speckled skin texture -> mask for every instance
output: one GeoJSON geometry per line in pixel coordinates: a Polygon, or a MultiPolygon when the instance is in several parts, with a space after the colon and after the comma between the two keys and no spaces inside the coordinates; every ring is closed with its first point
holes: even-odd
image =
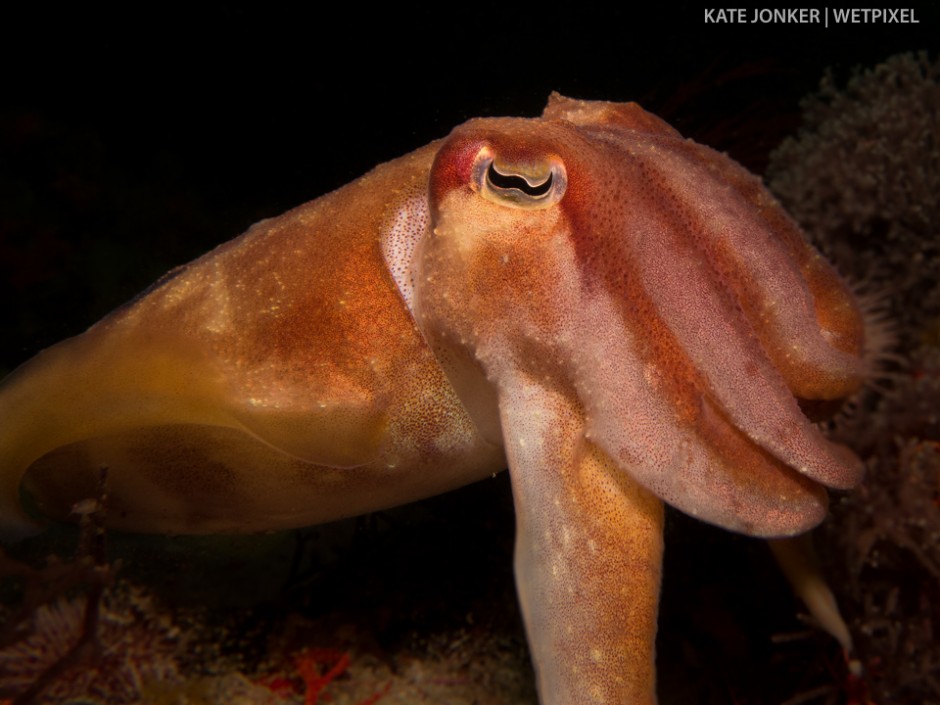
{"type": "Polygon", "coordinates": [[[518,520],[516,573],[543,704],[655,702],[654,644],[662,542],[662,500],[726,528],[763,536],[794,535],[817,524],[827,511],[825,486],[849,487],[860,479],[860,464],[849,451],[826,440],[800,410],[801,400],[841,400],[865,378],[862,323],[852,295],[755,178],[724,156],[687,140],[634,104],[587,103],[553,96],[542,118],[472,120],[443,140],[380,167],[348,186],[272,220],[171,274],[82,335],[47,350],[9,377],[0,390],[0,527],[10,536],[35,528],[17,505],[23,482],[46,514],[62,517],[93,492],[101,468],[107,468],[112,523],[128,529],[179,532],[255,531],[316,523],[411,501],[510,468],[518,520]]]}

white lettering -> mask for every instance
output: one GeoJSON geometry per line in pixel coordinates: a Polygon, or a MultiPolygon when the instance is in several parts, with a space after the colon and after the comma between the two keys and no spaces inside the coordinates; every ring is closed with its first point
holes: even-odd
{"type": "Polygon", "coordinates": [[[894,23],[901,24],[912,24],[921,22],[916,18],[913,8],[854,8],[850,9],[842,8],[832,8],[834,22],[844,24],[868,24],[881,23],[890,24],[894,23]]]}
{"type": "Polygon", "coordinates": [[[818,8],[774,9],[769,9],[763,8],[754,10],[751,22],[768,24],[771,23],[801,24],[820,23],[820,12],[818,8]]]}
{"type": "Polygon", "coordinates": [[[746,10],[743,8],[717,8],[705,9],[705,23],[723,23],[727,24],[738,23],[746,24],[746,10]]]}
{"type": "Polygon", "coordinates": [[[707,24],[824,24],[828,27],[830,9],[832,13],[832,21],[836,24],[910,24],[921,23],[916,17],[914,8],[833,8],[827,8],[824,17],[821,8],[791,8],[787,9],[769,8],[754,8],[749,17],[745,8],[705,8],[703,21],[707,24]]]}

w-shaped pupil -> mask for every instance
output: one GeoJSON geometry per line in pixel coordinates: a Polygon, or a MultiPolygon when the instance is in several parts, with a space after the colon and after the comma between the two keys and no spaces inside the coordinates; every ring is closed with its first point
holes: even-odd
{"type": "Polygon", "coordinates": [[[550,191],[553,180],[553,174],[550,172],[546,180],[539,184],[531,185],[524,177],[513,174],[502,174],[496,170],[495,166],[491,163],[487,172],[487,179],[493,187],[505,190],[512,189],[517,189],[529,196],[534,197],[540,197],[545,195],[550,191]]]}

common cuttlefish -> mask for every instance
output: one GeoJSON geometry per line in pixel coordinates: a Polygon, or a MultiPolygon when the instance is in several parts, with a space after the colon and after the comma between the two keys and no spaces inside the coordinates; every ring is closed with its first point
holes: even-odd
{"type": "Polygon", "coordinates": [[[0,391],[0,528],[9,539],[37,530],[39,524],[19,507],[23,488],[48,517],[65,517],[76,502],[95,495],[100,469],[108,468],[109,522],[118,528],[156,532],[247,532],[304,526],[401,504],[477,481],[509,466],[517,518],[515,574],[542,705],[655,703],[654,647],[662,549],[663,501],[712,524],[759,537],[793,537],[820,523],[827,511],[827,488],[849,488],[861,480],[862,464],[849,450],[826,439],[800,407],[811,401],[834,402],[854,394],[866,377],[863,319],[853,294],[757,179],[729,157],[689,140],[633,103],[586,102],[553,95],[541,118],[471,119],[445,138],[379,167],[343,188],[267,221],[167,276],[82,334],[44,351],[9,376],[0,391]]]}

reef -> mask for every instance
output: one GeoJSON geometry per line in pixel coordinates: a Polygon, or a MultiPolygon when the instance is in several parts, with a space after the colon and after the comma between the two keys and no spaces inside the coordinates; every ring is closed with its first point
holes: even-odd
{"type": "Polygon", "coordinates": [[[830,73],[823,79],[820,91],[803,102],[804,124],[799,134],[783,143],[772,156],[767,176],[769,185],[818,246],[859,289],[879,327],[873,387],[833,424],[832,435],[853,447],[867,462],[867,476],[861,487],[833,502],[832,516],[818,532],[826,566],[852,630],[873,703],[920,703],[940,701],[940,602],[940,380],[940,62],[920,53],[894,56],[877,67],[857,73],[841,88],[830,73]]]}

